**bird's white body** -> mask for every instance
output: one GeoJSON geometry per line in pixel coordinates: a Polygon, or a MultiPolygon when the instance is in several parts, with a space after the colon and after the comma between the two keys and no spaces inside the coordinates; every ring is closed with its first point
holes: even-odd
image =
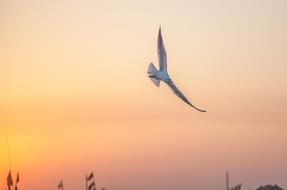
{"type": "Polygon", "coordinates": [[[155,78],[162,81],[167,82],[171,80],[167,72],[165,71],[159,71],[155,74],[155,78]]]}
{"type": "Polygon", "coordinates": [[[152,82],[158,87],[159,87],[161,81],[165,82],[175,94],[177,96],[183,100],[185,102],[197,110],[202,112],[206,112],[207,111],[203,110],[197,108],[190,103],[190,102],[183,94],[175,85],[168,74],[167,69],[167,57],[163,41],[161,33],[161,29],[160,27],[159,31],[157,43],[157,49],[159,64],[159,71],[151,62],[148,68],[148,75],[152,82]]]}

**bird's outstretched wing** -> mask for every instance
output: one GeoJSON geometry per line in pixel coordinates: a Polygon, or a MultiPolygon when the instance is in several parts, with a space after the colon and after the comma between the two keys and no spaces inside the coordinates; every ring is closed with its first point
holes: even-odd
{"type": "Polygon", "coordinates": [[[176,86],[172,81],[171,79],[170,81],[166,82],[168,81],[165,81],[166,83],[169,87],[174,93],[174,94],[180,98],[189,105],[195,109],[201,112],[206,112],[206,110],[203,110],[199,109],[190,103],[189,101],[183,94],[176,86]]]}
{"type": "Polygon", "coordinates": [[[157,44],[158,62],[159,60],[159,70],[161,71],[165,71],[166,73],[167,69],[167,57],[163,41],[161,31],[161,27],[159,30],[157,44]]]}

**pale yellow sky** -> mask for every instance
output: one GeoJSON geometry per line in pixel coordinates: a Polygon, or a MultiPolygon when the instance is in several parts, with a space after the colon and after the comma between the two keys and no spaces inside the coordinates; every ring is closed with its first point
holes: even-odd
{"type": "Polygon", "coordinates": [[[8,165],[6,142],[7,137],[11,145],[13,172],[19,170],[22,177],[20,189],[41,189],[46,190],[55,188],[59,180],[63,177],[68,190],[84,188],[83,175],[91,169],[95,170],[98,184],[109,189],[192,189],[202,190],[224,188],[224,173],[227,168],[232,172],[232,182],[242,182],[248,187],[254,188],[265,183],[277,183],[286,188],[287,168],[286,138],[287,90],[286,78],[287,20],[287,2],[283,0],[251,0],[232,1],[228,0],[176,1],[61,1],[0,1],[0,151],[0,189],[4,186],[8,165]],[[207,113],[203,114],[191,109],[176,97],[163,83],[158,89],[147,78],[146,71],[150,61],[157,64],[156,43],[159,24],[162,26],[163,36],[168,55],[169,72],[174,81],[196,106],[207,109],[207,113]]]}

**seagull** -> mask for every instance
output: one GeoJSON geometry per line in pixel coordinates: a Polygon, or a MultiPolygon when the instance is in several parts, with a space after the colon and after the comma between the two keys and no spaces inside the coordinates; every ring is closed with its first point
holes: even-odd
{"type": "Polygon", "coordinates": [[[181,99],[186,103],[195,109],[201,112],[206,112],[206,110],[203,110],[196,107],[192,104],[176,86],[173,82],[169,75],[167,71],[167,57],[163,41],[161,31],[161,26],[159,29],[157,44],[157,50],[159,65],[159,70],[155,67],[153,63],[150,63],[149,67],[148,68],[148,73],[147,71],[148,76],[154,84],[158,87],[159,87],[161,81],[165,82],[168,86],[173,92],[173,93],[181,99]]]}

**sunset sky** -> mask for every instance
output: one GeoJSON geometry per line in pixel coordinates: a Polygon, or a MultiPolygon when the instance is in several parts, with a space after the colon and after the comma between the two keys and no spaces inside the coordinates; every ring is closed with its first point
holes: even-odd
{"type": "Polygon", "coordinates": [[[66,190],[84,189],[84,175],[94,169],[97,188],[104,187],[108,190],[192,190],[225,189],[225,171],[230,170],[231,184],[242,182],[246,189],[269,183],[287,188],[287,18],[287,0],[186,0],[159,1],[153,0],[139,1],[125,0],[121,1],[87,0],[0,0],[0,190],[4,189],[9,168],[6,140],[9,139],[13,177],[20,172],[20,190],[56,190],[58,182],[63,179],[66,190]],[[159,88],[155,87],[145,74],[150,61],[157,65],[156,42],[159,25],[163,26],[162,32],[168,56],[168,72],[178,86],[196,106],[206,109],[207,113],[197,112],[175,96],[164,83],[159,88]]]}

